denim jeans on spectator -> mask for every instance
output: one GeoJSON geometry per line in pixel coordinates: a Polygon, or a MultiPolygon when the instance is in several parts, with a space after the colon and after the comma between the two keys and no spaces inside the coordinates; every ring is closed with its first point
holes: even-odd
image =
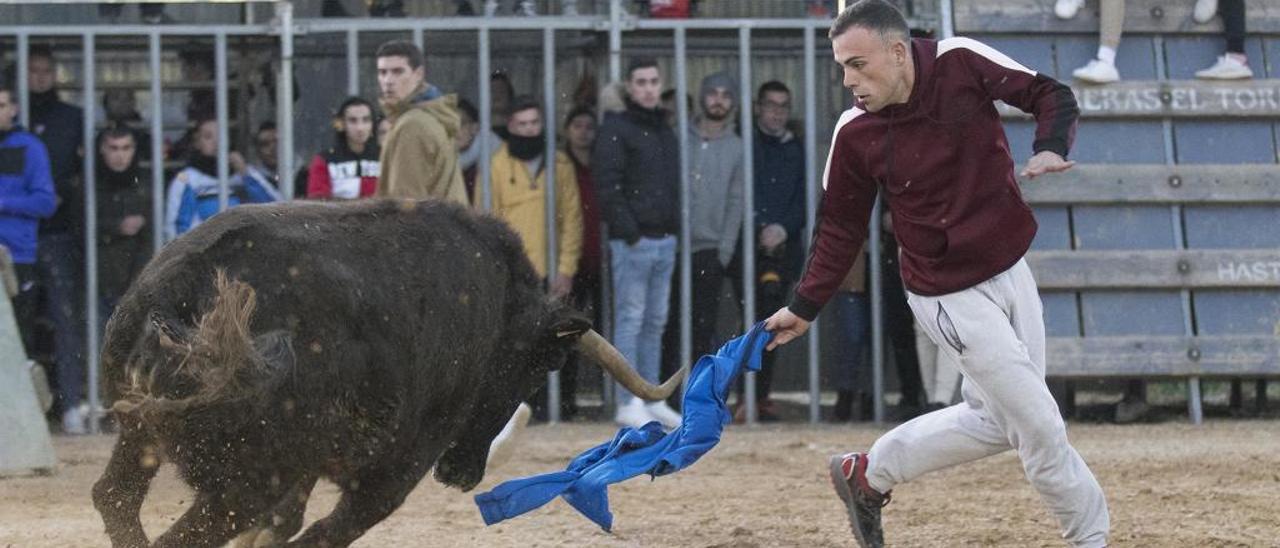
{"type": "Polygon", "coordinates": [[[85,379],[84,352],[84,338],[85,334],[83,288],[84,262],[80,236],[68,233],[40,235],[38,243],[37,262],[40,282],[45,293],[46,301],[45,314],[52,323],[54,330],[54,358],[58,388],[58,403],[60,410],[79,404],[83,397],[85,379]]]}
{"type": "Polygon", "coordinates": [[[838,334],[838,349],[836,353],[836,367],[832,374],[835,388],[840,391],[845,391],[871,393],[871,369],[867,359],[867,351],[870,341],[869,297],[867,293],[839,291],[832,301],[835,316],[834,320],[838,334]]]}
{"type": "MultiPolygon", "coordinates": [[[[659,375],[662,336],[668,316],[671,279],[675,264],[676,239],[673,235],[660,238],[642,238],[632,246],[621,240],[610,240],[610,260],[614,299],[614,327],[613,344],[634,367],[643,378],[651,382],[657,382],[659,375]]],[[[629,393],[619,384],[617,402],[622,405],[630,400],[622,396],[629,393]]]]}

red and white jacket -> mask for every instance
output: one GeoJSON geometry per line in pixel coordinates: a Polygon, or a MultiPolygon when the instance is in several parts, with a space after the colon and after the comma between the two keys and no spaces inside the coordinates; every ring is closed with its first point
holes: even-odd
{"type": "Polygon", "coordinates": [[[1032,213],[1022,198],[1014,172],[1014,163],[994,100],[999,100],[1034,115],[1037,126],[1033,151],[1053,151],[1065,157],[1073,141],[1079,111],[1071,88],[1021,65],[990,47],[966,37],[939,40],[915,39],[911,44],[917,79],[907,103],[889,106],[872,114],[856,106],[842,114],[836,128],[823,180],[824,191],[810,257],[789,308],[797,315],[811,321],[840,285],[867,237],[869,218],[877,193],[883,192],[900,246],[902,279],[908,290],[921,295],[940,295],[972,287],[1011,267],[1025,254],[1038,228],[1032,213]]]}
{"type": "Polygon", "coordinates": [[[314,199],[354,199],[372,196],[375,192],[380,171],[379,152],[376,142],[371,141],[362,154],[353,153],[344,143],[315,156],[309,168],[307,191],[307,197],[314,199]]]}

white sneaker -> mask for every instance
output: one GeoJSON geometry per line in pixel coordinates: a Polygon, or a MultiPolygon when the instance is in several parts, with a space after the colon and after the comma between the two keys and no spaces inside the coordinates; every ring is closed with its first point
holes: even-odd
{"type": "Polygon", "coordinates": [[[1218,57],[1217,61],[1213,66],[1196,72],[1195,76],[1202,79],[1221,80],[1247,79],[1253,77],[1253,73],[1248,65],[1239,61],[1228,55],[1223,55],[1218,57]]]}
{"type": "Polygon", "coordinates": [[[629,402],[618,406],[615,417],[615,421],[618,425],[635,428],[639,428],[650,422],[658,419],[651,414],[641,399],[632,397],[629,402]]]}
{"type": "Polygon", "coordinates": [[[1203,24],[1209,22],[1217,14],[1218,8],[1218,4],[1217,0],[1197,0],[1194,6],[1193,13],[1193,19],[1196,23],[1203,24]]]}
{"type": "Polygon", "coordinates": [[[62,415],[62,424],[63,432],[68,435],[84,435],[88,433],[87,424],[87,414],[79,406],[68,408],[62,415]]]}
{"type": "Polygon", "coordinates": [[[1098,59],[1093,59],[1089,63],[1082,67],[1075,69],[1072,74],[1077,79],[1086,82],[1096,84],[1101,84],[1112,83],[1120,80],[1120,76],[1117,69],[1114,64],[1108,63],[1098,59]]]}
{"type": "Polygon", "coordinates": [[[562,5],[562,16],[579,16],[580,14],[578,7],[575,0],[566,0],[562,5]]]}
{"type": "Polygon", "coordinates": [[[682,421],[681,414],[667,405],[665,401],[658,401],[647,404],[646,407],[649,413],[663,424],[664,428],[671,430],[678,428],[682,421]]]}
{"type": "Polygon", "coordinates": [[[1083,6],[1085,0],[1057,0],[1054,10],[1057,17],[1064,20],[1074,18],[1078,12],[1083,6]]]}
{"type": "Polygon", "coordinates": [[[509,461],[514,452],[519,437],[528,423],[532,414],[532,410],[527,404],[522,402],[499,434],[492,440],[486,465],[486,474],[509,461]]]}
{"type": "Polygon", "coordinates": [[[522,16],[536,16],[538,15],[536,7],[533,0],[521,0],[518,10],[516,10],[516,14],[522,16]]]}

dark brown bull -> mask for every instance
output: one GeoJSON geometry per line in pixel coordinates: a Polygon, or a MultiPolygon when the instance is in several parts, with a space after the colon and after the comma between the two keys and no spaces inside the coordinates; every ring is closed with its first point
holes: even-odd
{"type": "Polygon", "coordinates": [[[160,461],[171,461],[196,494],[191,507],[155,542],[155,546],[216,546],[252,528],[257,545],[284,544],[300,531],[305,501],[318,478],[328,478],[343,489],[335,510],[286,545],[346,546],[395,510],[433,465],[437,480],[466,491],[482,480],[489,444],[516,408],[576,349],[602,365],[638,394],[651,399],[666,398],[680,381],[677,377],[660,387],[646,384],[579,314],[547,298],[515,235],[499,221],[439,202],[376,201],[351,204],[296,204],[240,207],[219,215],[162,250],[126,294],[108,325],[103,352],[104,372],[122,395],[114,406],[121,431],[114,452],[92,495],[114,546],[147,546],[138,511],[160,461]]]}

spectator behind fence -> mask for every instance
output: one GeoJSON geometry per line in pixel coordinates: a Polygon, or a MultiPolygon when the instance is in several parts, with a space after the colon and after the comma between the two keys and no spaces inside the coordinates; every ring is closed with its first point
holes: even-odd
{"type": "Polygon", "coordinates": [[[339,107],[334,116],[334,146],[316,155],[312,161],[307,182],[307,197],[322,199],[354,199],[372,196],[376,191],[379,172],[379,158],[381,149],[373,135],[375,123],[372,104],[360,97],[348,97],[339,107]]]}
{"type": "MultiPolygon", "coordinates": [[[[789,88],[779,81],[769,81],[759,87],[755,107],[755,132],[753,142],[753,165],[754,219],[750,225],[755,235],[755,273],[747,277],[755,286],[756,308],[755,318],[760,321],[787,303],[791,285],[799,277],[803,261],[803,235],[806,224],[806,173],[803,143],[789,130],[791,95],[789,88]]],[[[776,354],[765,353],[757,380],[757,407],[760,420],[773,420],[777,414],[770,397],[776,354]]],[[[733,261],[733,268],[740,301],[742,290],[741,257],[733,261]]],[[[745,412],[734,416],[745,420],[745,412]]]]}
{"type": "MultiPolygon", "coordinates": [[[[482,0],[484,15],[489,17],[508,14],[524,16],[537,16],[537,3],[533,0],[511,0],[507,9],[502,9],[501,3],[497,0],[482,0]]],[[[456,12],[458,16],[468,16],[477,15],[471,0],[455,0],[456,12]]],[[[561,0],[561,15],[570,16],[578,16],[577,0],[561,0]]]]}
{"type": "Polygon", "coordinates": [[[1215,64],[1194,74],[1197,78],[1213,80],[1228,80],[1253,78],[1253,72],[1248,63],[1248,59],[1244,48],[1246,32],[1246,11],[1245,0],[1197,0],[1193,10],[1193,18],[1198,23],[1207,23],[1216,14],[1220,13],[1223,21],[1223,34],[1226,42],[1225,53],[1218,57],[1215,64]]]}
{"type": "MultiPolygon", "coordinates": [[[[164,13],[165,7],[163,2],[143,2],[138,5],[140,18],[144,23],[153,24],[174,23],[173,19],[164,13]]],[[[120,3],[99,3],[97,7],[99,17],[106,20],[111,24],[118,24],[125,6],[120,3]]]]}
{"type": "Polygon", "coordinates": [[[492,71],[490,79],[490,116],[491,130],[496,134],[505,135],[506,124],[512,101],[516,94],[514,86],[505,70],[500,69],[492,71]]]}
{"type": "Polygon", "coordinates": [[[835,422],[858,421],[868,421],[873,419],[874,391],[870,362],[868,356],[870,337],[869,294],[867,290],[866,269],[867,254],[865,249],[857,254],[854,264],[840,284],[833,298],[833,319],[839,346],[832,376],[837,395],[832,417],[835,422]]]}
{"type": "Polygon", "coordinates": [[[14,265],[20,291],[12,299],[13,312],[27,355],[34,354],[34,325],[37,313],[37,233],[40,220],[53,214],[56,207],[56,196],[51,176],[48,155],[44,145],[39,139],[16,124],[15,119],[19,108],[13,90],[0,79],[0,243],[7,251],[14,265]]]}
{"type": "Polygon", "coordinates": [[[721,292],[727,269],[738,241],[743,217],[744,168],[742,139],[734,132],[732,122],[739,103],[736,83],[728,73],[718,72],[703,78],[699,91],[700,111],[688,129],[688,164],[685,168],[689,181],[691,293],[691,355],[681,355],[680,268],[674,270],[667,325],[663,339],[663,357],[664,373],[673,373],[686,363],[713,350],[721,292]]]}
{"type": "MultiPolygon", "coordinates": [[[[457,143],[459,154],[459,164],[462,171],[467,194],[468,202],[478,207],[482,205],[475,189],[477,182],[479,162],[482,152],[482,147],[480,135],[479,112],[473,104],[465,99],[458,99],[458,109],[461,120],[457,143]]],[[[491,155],[503,142],[499,135],[490,131],[490,137],[491,155]]]]}
{"type": "Polygon", "coordinates": [[[152,255],[152,243],[151,216],[152,208],[150,172],[138,166],[140,143],[136,133],[126,128],[116,127],[103,130],[97,137],[95,165],[96,173],[98,269],[99,305],[99,331],[103,328],[130,284],[152,255]]]}
{"type": "MultiPolygon", "coordinates": [[[[614,299],[614,345],[647,381],[657,382],[660,371],[661,338],[667,319],[671,278],[674,268],[678,219],[679,144],[658,104],[662,80],[655,58],[637,57],[631,60],[626,75],[621,105],[604,103],[604,92],[600,107],[605,110],[592,157],[592,168],[603,216],[608,226],[612,282],[614,299]]],[[[646,404],[619,385],[616,421],[626,426],[639,427],[657,418],[669,427],[678,424],[680,418],[664,401],[646,404]]]]}
{"type": "Polygon", "coordinates": [[[253,179],[261,189],[272,195],[274,201],[282,200],[282,190],[280,186],[280,177],[278,173],[278,132],[275,122],[268,121],[261,123],[254,136],[254,146],[256,162],[246,165],[244,176],[248,179],[253,179]]]}
{"type": "MultiPolygon", "coordinates": [[[[178,172],[167,191],[165,228],[165,239],[171,240],[194,228],[220,211],[220,188],[217,169],[218,125],[216,119],[199,120],[191,130],[192,149],[186,166],[178,172]]],[[[266,203],[278,200],[278,194],[267,185],[254,178],[244,176],[246,167],[240,154],[232,151],[228,158],[229,175],[227,183],[228,191],[227,208],[233,207],[242,203],[266,203]]]]}
{"type": "Polygon", "coordinates": [[[58,396],[56,412],[62,414],[65,425],[72,426],[71,433],[81,433],[74,425],[83,423],[82,413],[77,410],[83,396],[84,374],[84,225],[82,153],[83,143],[83,110],[60,100],[56,86],[56,67],[51,49],[36,46],[30,49],[28,69],[30,121],[31,130],[44,142],[57,198],[57,208],[52,216],[44,219],[40,225],[37,267],[37,277],[44,292],[44,314],[52,322],[54,330],[54,358],[58,396]]]}
{"type": "MultiPolygon", "coordinates": [[[[601,211],[596,196],[596,190],[591,168],[592,152],[596,137],[596,120],[592,110],[584,105],[572,109],[565,119],[564,130],[564,152],[573,164],[582,214],[582,249],[569,300],[573,307],[585,313],[595,326],[603,326],[602,287],[601,211]]],[[[566,421],[578,414],[575,400],[579,354],[572,353],[562,370],[560,382],[562,387],[561,412],[566,421]]]]}
{"type": "Polygon", "coordinates": [[[110,89],[103,92],[101,113],[103,124],[106,128],[119,127],[130,129],[136,141],[136,155],[141,160],[149,160],[151,149],[151,137],[137,108],[136,94],[134,90],[124,89],[110,89]]]}
{"type": "MultiPolygon", "coordinates": [[[[1088,83],[1101,84],[1117,82],[1120,78],[1115,62],[1116,53],[1121,40],[1125,11],[1125,0],[1100,0],[1100,36],[1096,58],[1090,61],[1086,65],[1076,69],[1072,73],[1075,78],[1088,83]]],[[[1079,0],[1058,0],[1055,11],[1059,16],[1068,15],[1073,17],[1079,8],[1079,0]]]]}
{"type": "Polygon", "coordinates": [[[406,198],[418,200],[432,198],[463,204],[467,203],[465,187],[458,163],[456,140],[460,124],[455,95],[444,95],[435,87],[427,83],[425,77],[425,59],[420,49],[409,41],[398,40],[383,43],[376,52],[378,80],[383,111],[393,122],[380,156],[380,177],[376,195],[382,197],[406,198]]]}

